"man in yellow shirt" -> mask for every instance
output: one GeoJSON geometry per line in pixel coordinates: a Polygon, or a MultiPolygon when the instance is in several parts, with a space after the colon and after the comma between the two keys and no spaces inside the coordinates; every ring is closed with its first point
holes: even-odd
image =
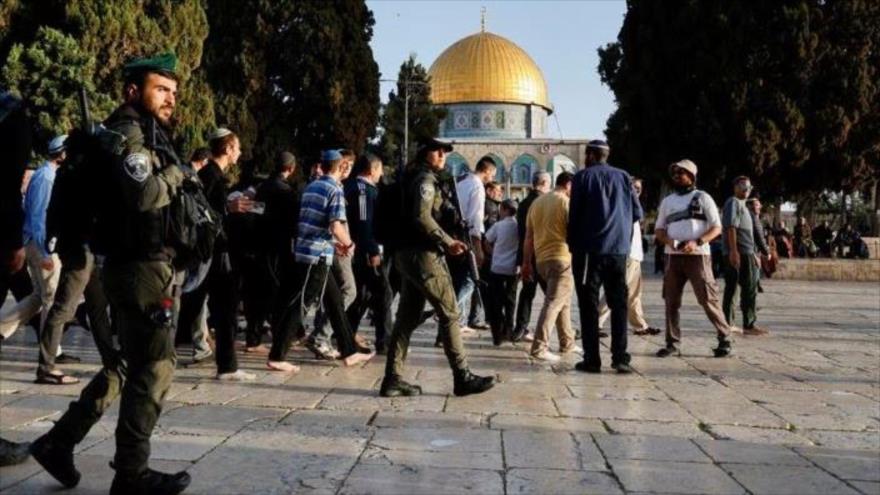
{"type": "Polygon", "coordinates": [[[571,301],[574,285],[571,264],[571,255],[566,241],[572,174],[563,171],[556,179],[554,191],[535,200],[528,212],[522,271],[523,280],[530,280],[536,268],[538,275],[546,281],[545,300],[539,316],[530,355],[536,359],[556,363],[562,358],[549,350],[549,339],[551,327],[555,324],[559,333],[560,352],[583,352],[575,343],[571,322],[571,301]],[[531,261],[534,253],[536,265],[534,268],[531,261]]]}

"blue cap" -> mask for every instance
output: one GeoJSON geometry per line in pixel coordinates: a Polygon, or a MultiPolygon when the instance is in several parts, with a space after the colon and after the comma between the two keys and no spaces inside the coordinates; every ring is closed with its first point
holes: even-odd
{"type": "Polygon", "coordinates": [[[609,150],[610,148],[606,141],[602,140],[590,140],[587,145],[587,149],[598,149],[609,150]]]}
{"type": "Polygon", "coordinates": [[[328,150],[324,150],[321,155],[321,160],[325,162],[335,161],[336,160],[340,160],[343,158],[339,150],[335,149],[330,149],[328,150]]]}
{"type": "Polygon", "coordinates": [[[52,139],[48,144],[48,150],[49,154],[55,154],[65,150],[65,143],[68,136],[66,135],[59,135],[52,139]]]}

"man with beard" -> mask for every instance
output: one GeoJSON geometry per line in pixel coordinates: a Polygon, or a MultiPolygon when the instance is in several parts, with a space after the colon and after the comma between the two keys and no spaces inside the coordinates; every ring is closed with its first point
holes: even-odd
{"type": "Polygon", "coordinates": [[[689,281],[696,297],[717,332],[718,347],[713,349],[714,357],[727,357],[731,352],[730,328],[725,319],[718,295],[718,288],[712,271],[711,258],[708,243],[721,234],[721,220],[715,203],[707,193],[696,189],[697,166],[691,160],[682,160],[669,166],[674,192],[661,201],[654,233],[665,247],[668,258],[664,277],[663,294],[666,304],[666,346],[657,352],[658,358],[680,353],[678,346],[681,338],[680,317],[679,313],[684,285],[689,281]]]}
{"type": "Polygon", "coordinates": [[[49,473],[67,487],[77,486],[81,476],[73,464],[73,450],[121,392],[120,410],[116,433],[115,475],[110,494],[179,494],[190,484],[190,476],[184,471],[170,475],[149,469],[150,439],[172,381],[176,358],[171,337],[174,269],[172,263],[174,252],[166,235],[167,211],[185,178],[170,136],[171,118],[175,108],[178,84],[175,72],[177,60],[172,53],[151,58],[133,60],[124,67],[124,102],[104,123],[105,129],[98,137],[104,157],[108,157],[105,181],[107,188],[96,231],[100,254],[104,254],[103,279],[122,349],[121,356],[124,363],[102,360],[104,366],[50,431],[34,443],[31,453],[49,473]]]}

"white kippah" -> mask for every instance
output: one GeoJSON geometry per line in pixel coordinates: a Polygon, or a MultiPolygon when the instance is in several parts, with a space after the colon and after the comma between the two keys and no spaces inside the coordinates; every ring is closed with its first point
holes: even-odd
{"type": "Polygon", "coordinates": [[[209,141],[213,141],[227,136],[233,133],[228,128],[221,127],[212,132],[209,136],[209,141]]]}

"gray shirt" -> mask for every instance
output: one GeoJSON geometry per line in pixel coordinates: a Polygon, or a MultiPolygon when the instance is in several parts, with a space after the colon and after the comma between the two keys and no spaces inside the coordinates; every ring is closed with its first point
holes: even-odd
{"type": "Polygon", "coordinates": [[[753,255],[755,251],[755,246],[753,234],[753,226],[752,215],[747,209],[745,200],[741,200],[735,197],[730,197],[726,202],[723,208],[722,215],[722,222],[723,236],[722,251],[725,255],[729,254],[728,243],[728,227],[734,227],[736,231],[736,241],[739,254],[753,255]]]}

